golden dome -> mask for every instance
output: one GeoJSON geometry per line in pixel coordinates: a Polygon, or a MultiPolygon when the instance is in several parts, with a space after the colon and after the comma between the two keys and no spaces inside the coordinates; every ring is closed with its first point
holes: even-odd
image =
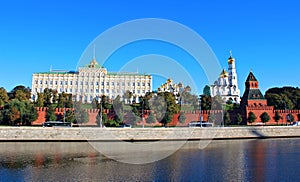
{"type": "Polygon", "coordinates": [[[169,83],[173,82],[171,81],[173,80],[169,78],[167,81],[169,83]]]}
{"type": "Polygon", "coordinates": [[[91,68],[95,68],[99,67],[99,65],[95,58],[93,58],[93,59],[90,63],[88,67],[91,68]]]}
{"type": "Polygon", "coordinates": [[[235,61],[235,59],[231,57],[228,58],[228,63],[231,64],[235,61]]]}
{"type": "Polygon", "coordinates": [[[230,51],[230,57],[228,59],[228,64],[232,64],[235,60],[232,56],[232,51],[230,51]]]}
{"type": "Polygon", "coordinates": [[[228,74],[225,69],[223,69],[220,75],[221,78],[225,78],[228,77],[228,74]]]}

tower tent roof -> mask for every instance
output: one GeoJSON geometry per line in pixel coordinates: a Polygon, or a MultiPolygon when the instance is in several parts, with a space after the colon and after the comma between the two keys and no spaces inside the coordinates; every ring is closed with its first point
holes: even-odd
{"type": "Polygon", "coordinates": [[[263,100],[265,99],[263,95],[259,89],[246,89],[246,90],[243,96],[243,99],[252,100],[263,100]]]}
{"type": "Polygon", "coordinates": [[[257,81],[257,80],[252,72],[251,70],[246,80],[246,82],[253,81],[257,81]]]}

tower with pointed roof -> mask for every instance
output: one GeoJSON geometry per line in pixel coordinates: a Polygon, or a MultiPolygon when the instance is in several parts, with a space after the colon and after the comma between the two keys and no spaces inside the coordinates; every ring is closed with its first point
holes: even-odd
{"type": "Polygon", "coordinates": [[[237,75],[235,63],[235,59],[232,56],[231,50],[230,52],[230,56],[227,61],[228,61],[228,74],[227,71],[224,69],[223,69],[219,76],[218,80],[214,82],[214,85],[211,85],[211,95],[212,97],[219,96],[226,102],[226,101],[230,100],[234,103],[240,103],[240,91],[238,87],[237,75]]]}
{"type": "MultiPolygon", "coordinates": [[[[263,113],[266,112],[271,116],[272,116],[274,112],[274,108],[273,106],[269,106],[267,105],[267,101],[264,97],[259,88],[259,83],[251,70],[245,82],[245,91],[242,98],[240,106],[240,113],[242,114],[243,120],[244,123],[253,124],[247,122],[247,118],[250,112],[254,113],[257,118],[263,113]]],[[[255,123],[260,122],[258,118],[255,123]]]]}
{"type": "Polygon", "coordinates": [[[251,70],[245,82],[245,88],[246,88],[242,98],[241,105],[250,106],[267,106],[267,101],[264,97],[259,88],[259,84],[251,70]]]}

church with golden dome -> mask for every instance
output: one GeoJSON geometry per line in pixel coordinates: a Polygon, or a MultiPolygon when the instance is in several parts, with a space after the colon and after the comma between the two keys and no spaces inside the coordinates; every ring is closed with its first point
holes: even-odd
{"type": "Polygon", "coordinates": [[[235,60],[232,55],[231,50],[230,52],[230,56],[228,59],[228,73],[224,68],[222,71],[219,76],[218,80],[214,82],[214,84],[210,86],[211,95],[212,97],[216,96],[220,96],[224,101],[225,102],[229,100],[230,100],[234,103],[240,103],[240,91],[238,87],[237,75],[236,71],[235,60]]]}

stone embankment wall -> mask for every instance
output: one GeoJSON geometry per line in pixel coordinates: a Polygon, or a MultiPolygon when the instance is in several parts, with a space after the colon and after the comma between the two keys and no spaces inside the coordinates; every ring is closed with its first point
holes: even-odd
{"type": "Polygon", "coordinates": [[[283,126],[275,127],[271,126],[267,127],[229,127],[221,128],[217,127],[207,128],[185,128],[181,127],[173,128],[98,128],[94,127],[64,128],[58,128],[54,127],[50,128],[34,127],[0,127],[0,141],[85,141],[89,140],[100,141],[117,141],[121,140],[132,141],[141,141],[164,140],[189,140],[212,139],[236,139],[257,138],[300,137],[300,127],[283,126]]]}

